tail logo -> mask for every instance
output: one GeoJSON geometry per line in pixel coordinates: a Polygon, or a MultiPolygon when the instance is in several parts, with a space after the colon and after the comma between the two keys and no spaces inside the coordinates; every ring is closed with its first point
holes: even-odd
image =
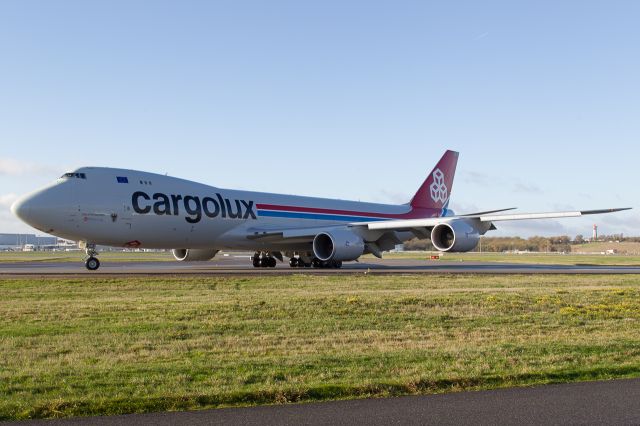
{"type": "Polygon", "coordinates": [[[445,203],[448,198],[448,190],[444,180],[445,177],[443,172],[438,168],[432,173],[433,181],[430,187],[430,191],[431,197],[434,202],[438,202],[445,203]]]}

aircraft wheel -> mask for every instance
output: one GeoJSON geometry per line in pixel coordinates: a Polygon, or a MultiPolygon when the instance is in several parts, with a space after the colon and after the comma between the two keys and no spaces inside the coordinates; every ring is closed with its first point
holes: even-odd
{"type": "Polygon", "coordinates": [[[302,266],[297,258],[293,257],[291,257],[289,263],[290,267],[294,268],[300,266],[302,266]]]}
{"type": "Polygon", "coordinates": [[[270,267],[276,267],[277,262],[275,258],[273,257],[269,257],[267,266],[270,267]]]}
{"type": "Polygon", "coordinates": [[[94,271],[98,269],[100,265],[100,263],[98,259],[92,256],[87,259],[86,258],[85,264],[86,268],[91,271],[94,271]]]}
{"type": "Polygon", "coordinates": [[[317,258],[314,258],[312,261],[312,266],[315,268],[320,268],[322,266],[322,262],[317,258]]]}
{"type": "Polygon", "coordinates": [[[342,261],[334,261],[332,266],[337,269],[341,268],[342,266],[342,261]]]}
{"type": "Polygon", "coordinates": [[[253,256],[251,260],[252,260],[252,263],[253,267],[260,267],[261,264],[260,257],[256,256],[253,256]]]}

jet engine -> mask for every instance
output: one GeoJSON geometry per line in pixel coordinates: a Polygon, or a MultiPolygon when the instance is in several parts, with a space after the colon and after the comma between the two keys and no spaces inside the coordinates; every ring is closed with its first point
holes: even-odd
{"type": "Polygon", "coordinates": [[[432,230],[431,235],[431,241],[433,245],[437,250],[445,252],[466,252],[474,249],[478,244],[480,236],[479,232],[474,226],[463,220],[455,220],[450,222],[437,224],[432,230]]]}
{"type": "Polygon", "coordinates": [[[313,241],[313,251],[315,256],[322,261],[350,261],[355,260],[363,254],[365,247],[363,239],[354,233],[347,230],[334,230],[326,232],[322,232],[316,235],[313,241]]]}
{"type": "Polygon", "coordinates": [[[174,257],[177,261],[207,261],[211,259],[215,256],[218,250],[213,249],[173,249],[172,253],[174,257]]]}

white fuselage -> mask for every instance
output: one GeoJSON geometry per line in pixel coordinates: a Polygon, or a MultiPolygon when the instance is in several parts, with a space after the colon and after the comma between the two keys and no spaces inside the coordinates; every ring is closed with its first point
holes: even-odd
{"type": "MultiPolygon", "coordinates": [[[[273,229],[343,226],[354,222],[438,216],[439,210],[416,210],[407,205],[389,205],[223,189],[163,175],[122,169],[87,167],[65,175],[47,187],[25,197],[14,206],[14,210],[23,220],[41,231],[68,239],[103,245],[155,248],[195,248],[270,250],[309,250],[309,243],[257,241],[249,237],[255,232],[263,232],[273,229]]],[[[397,232],[398,239],[405,240],[413,236],[409,232],[397,232]]]]}

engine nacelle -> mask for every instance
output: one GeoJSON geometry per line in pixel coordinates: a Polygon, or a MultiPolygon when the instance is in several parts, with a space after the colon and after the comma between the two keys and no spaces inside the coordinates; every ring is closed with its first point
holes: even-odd
{"type": "Polygon", "coordinates": [[[173,249],[172,253],[174,257],[177,261],[207,261],[211,259],[215,256],[218,250],[213,249],[173,249]]]}
{"type": "Polygon", "coordinates": [[[350,261],[355,260],[363,254],[365,247],[363,239],[352,232],[345,230],[333,230],[335,231],[322,232],[316,235],[313,241],[313,251],[315,256],[322,261],[350,261]]]}
{"type": "Polygon", "coordinates": [[[433,228],[431,234],[431,241],[433,245],[437,250],[445,252],[466,252],[474,249],[479,244],[480,233],[474,226],[463,220],[456,220],[446,223],[440,223],[433,228]]]}

